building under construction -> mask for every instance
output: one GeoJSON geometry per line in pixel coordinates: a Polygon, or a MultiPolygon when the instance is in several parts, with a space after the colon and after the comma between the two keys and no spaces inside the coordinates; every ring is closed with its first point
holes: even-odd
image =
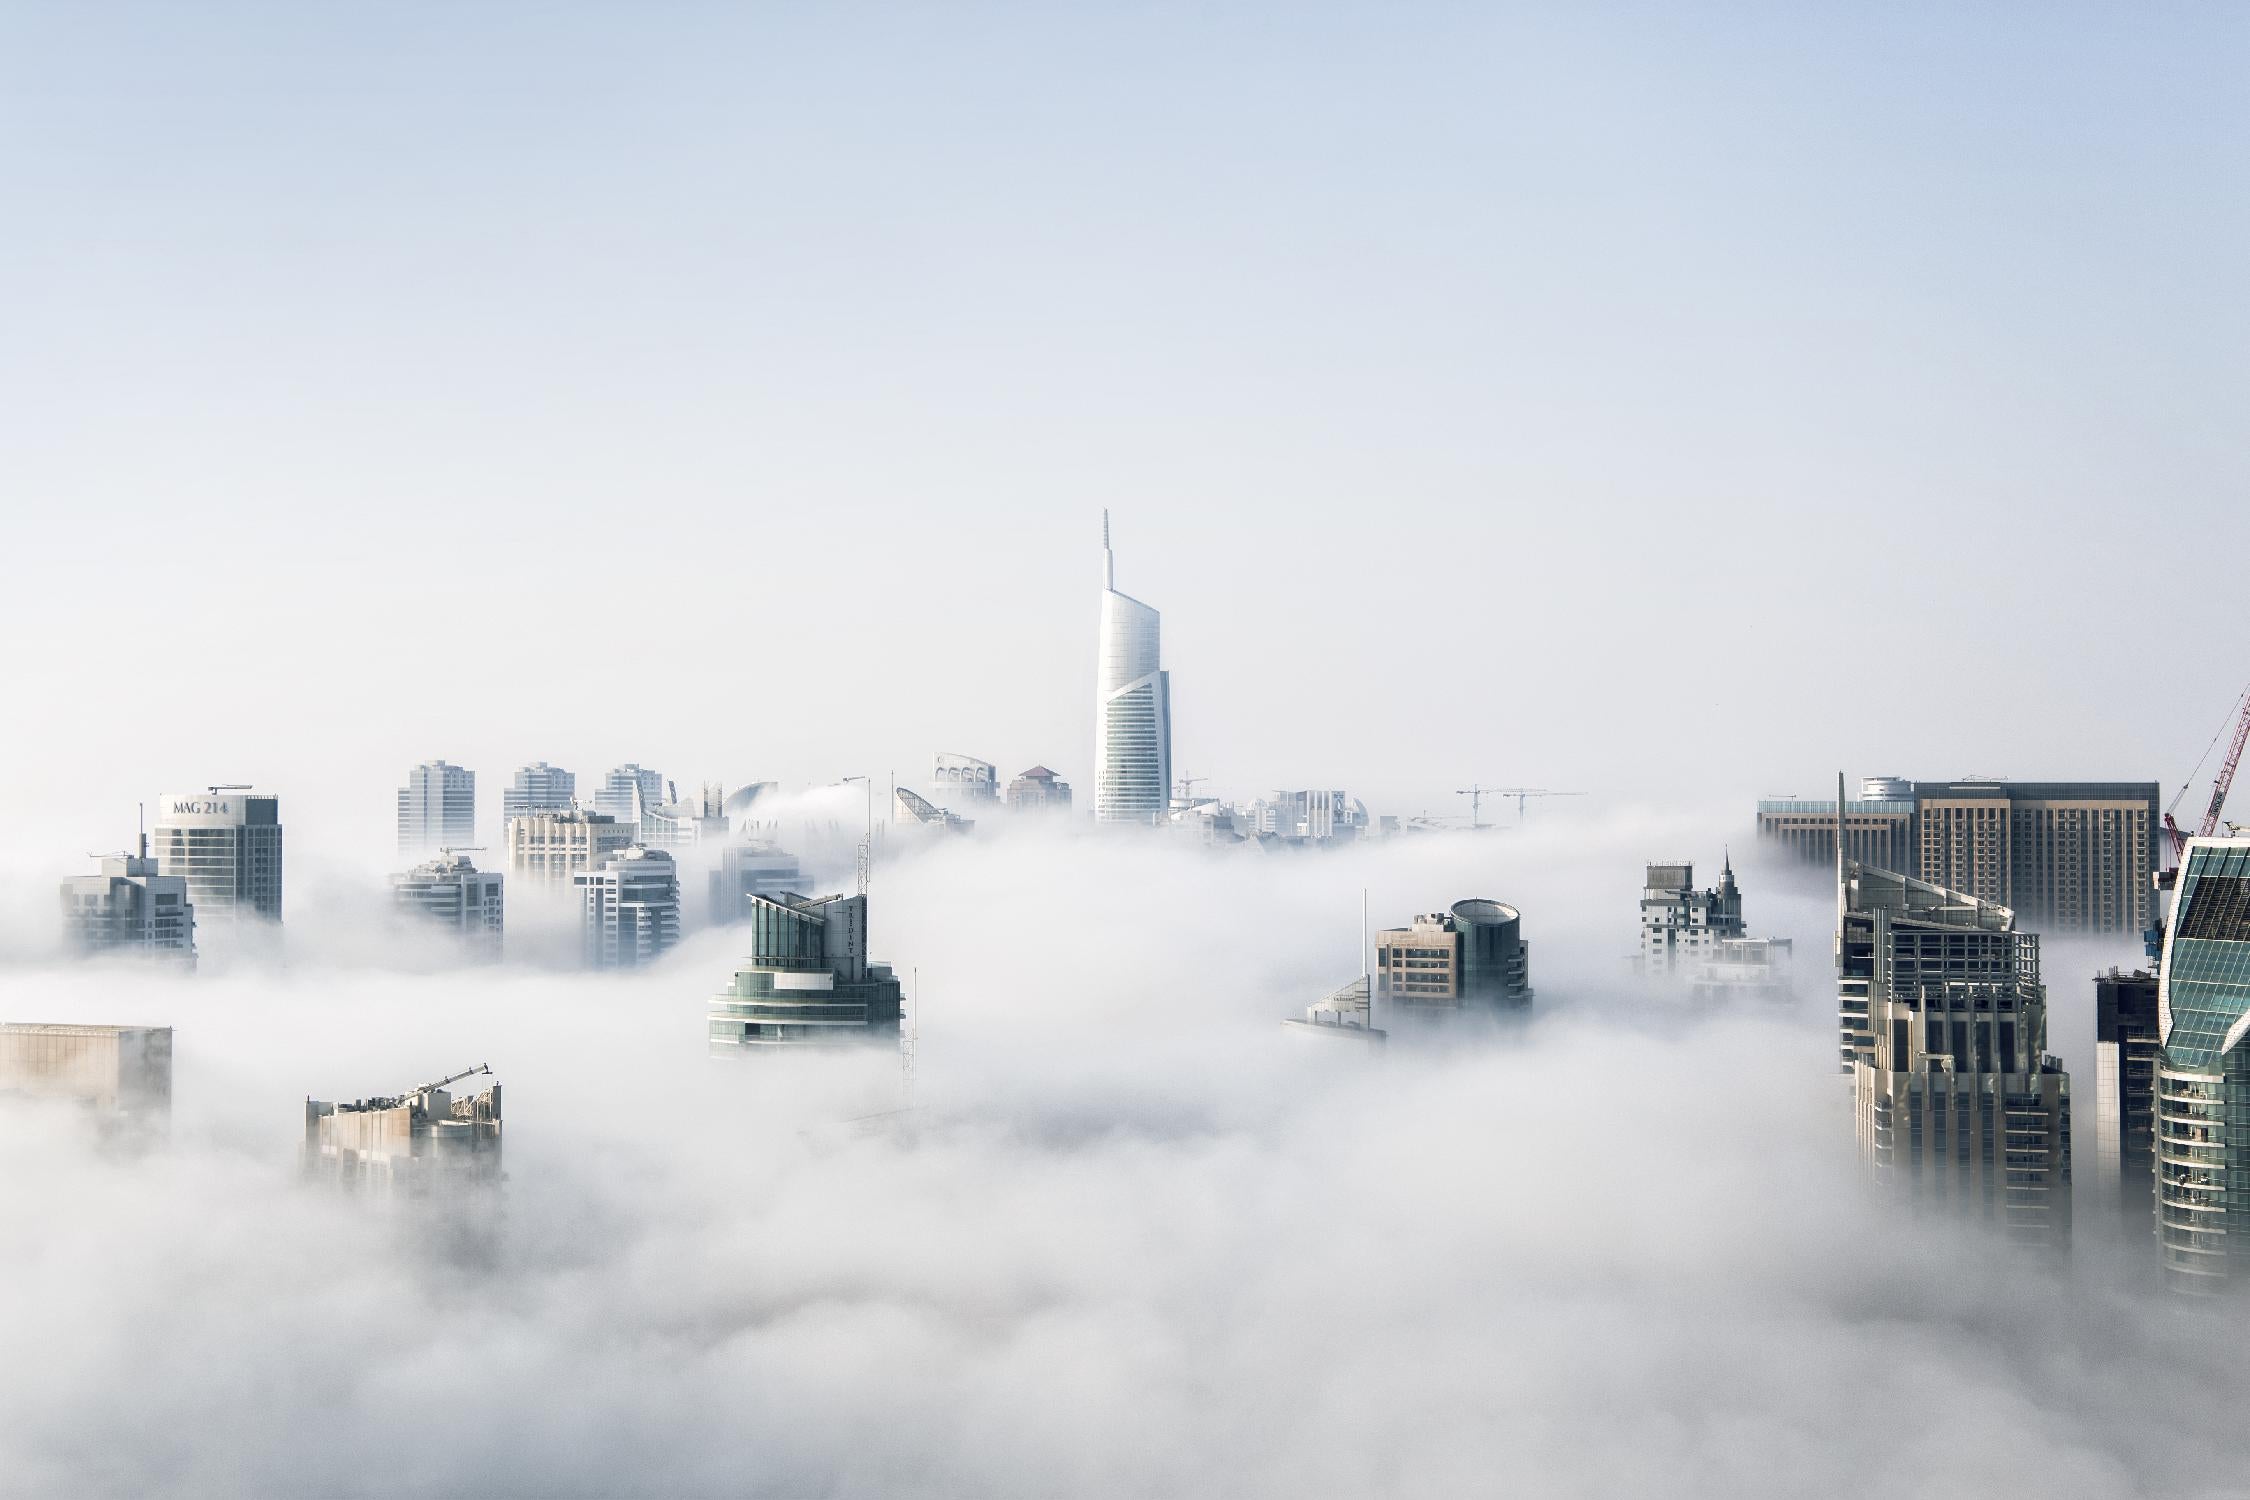
{"type": "Polygon", "coordinates": [[[337,1104],[306,1099],[304,1154],[308,1173],[335,1177],[347,1185],[423,1194],[440,1187],[498,1181],[501,1163],[501,1085],[494,1083],[478,1094],[458,1097],[448,1090],[463,1079],[491,1073],[482,1065],[404,1093],[337,1104]]]}

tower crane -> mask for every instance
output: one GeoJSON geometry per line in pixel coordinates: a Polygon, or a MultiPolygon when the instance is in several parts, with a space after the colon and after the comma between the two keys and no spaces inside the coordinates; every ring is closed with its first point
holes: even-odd
{"type": "MultiPolygon", "coordinates": [[[[2210,837],[2216,830],[2233,780],[2250,738],[2250,688],[2246,688],[2238,703],[2238,712],[2233,735],[2227,753],[2213,782],[2210,799],[2194,837],[2210,837]]],[[[2163,819],[2176,864],[2183,856],[2189,836],[2176,822],[2172,811],[2168,809],[2163,819]]],[[[2176,808],[2186,789],[2184,785],[2172,804],[2176,808]]]]}
{"type": "Polygon", "coordinates": [[[1485,827],[1481,820],[1481,801],[1484,796],[1514,797],[1518,801],[1519,826],[1523,820],[1527,801],[1533,797],[1577,796],[1585,793],[1573,791],[1552,791],[1547,789],[1518,787],[1504,788],[1486,788],[1473,783],[1470,788],[1457,790],[1456,795],[1470,796],[1472,805],[1472,831],[1485,827]]]}

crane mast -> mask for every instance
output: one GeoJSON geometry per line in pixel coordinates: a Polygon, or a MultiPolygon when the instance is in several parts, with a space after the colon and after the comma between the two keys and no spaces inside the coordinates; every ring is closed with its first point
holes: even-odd
{"type": "MultiPolygon", "coordinates": [[[[2250,689],[2246,689],[2240,703],[2238,717],[2227,753],[2213,782],[2211,797],[2194,837],[2209,837],[2215,833],[2235,776],[2250,738],[2250,689]]],[[[2183,857],[2189,835],[2179,827],[2169,811],[2163,819],[2170,838],[2175,864],[2183,857]]]]}

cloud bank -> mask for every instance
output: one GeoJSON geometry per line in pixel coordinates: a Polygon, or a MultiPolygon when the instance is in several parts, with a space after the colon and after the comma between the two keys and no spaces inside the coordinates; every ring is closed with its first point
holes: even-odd
{"type": "MultiPolygon", "coordinates": [[[[2081,1178],[2079,1248],[2067,1264],[2025,1259],[1974,1227],[1884,1212],[1857,1188],[1846,1091],[1832,1072],[1823,894],[1746,871],[1752,926],[1799,938],[1801,1005],[1690,1023],[1623,980],[1641,859],[1717,851],[1713,829],[1629,816],[1603,830],[1416,841],[1329,857],[1270,858],[1041,834],[922,847],[877,872],[875,951],[920,980],[924,1017],[911,1113],[891,1059],[706,1059],[702,1005],[730,971],[734,934],[702,932],[656,970],[621,980],[524,966],[452,971],[313,930],[179,984],[128,970],[20,963],[6,975],[5,1018],[168,1022],[180,1028],[170,1143],[139,1157],[96,1149],[68,1114],[17,1106],[0,1115],[0,1383],[0,1491],[12,1494],[473,1493],[505,1495],[1416,1494],[2198,1494],[2232,1480],[2249,1354],[2142,1289],[2081,1178]],[[1368,1056],[1276,1025],[1351,972],[1363,885],[1380,926],[1474,893],[1523,905],[1540,1003],[1534,1027],[1515,1044],[1368,1056]],[[387,1091],[489,1060],[507,1085],[507,1185],[465,1237],[439,1211],[378,1205],[302,1184],[294,1167],[299,1100],[387,1091]]],[[[2092,1129],[2091,1055],[2059,1020],[2053,1042],[2079,1073],[2081,1157],[2092,1129]]],[[[2058,998],[2084,982],[2049,958],[2058,998]]]]}

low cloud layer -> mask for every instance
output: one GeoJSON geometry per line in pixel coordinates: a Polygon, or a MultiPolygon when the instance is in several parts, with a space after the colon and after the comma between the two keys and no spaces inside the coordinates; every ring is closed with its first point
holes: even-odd
{"type": "MultiPolygon", "coordinates": [[[[2028,1260],[1975,1228],[1883,1212],[1858,1189],[1845,1088],[1834,1074],[1822,893],[1746,871],[1752,927],[1799,937],[1802,1000],[1794,1012],[1687,1021],[1624,980],[1641,858],[1717,853],[1718,833],[1683,823],[1632,838],[1580,831],[1417,841],[1329,857],[1266,858],[1047,835],[905,850],[877,875],[874,946],[920,984],[924,1016],[912,1113],[888,1058],[705,1058],[702,1003],[728,977],[735,934],[702,932],[655,971],[620,980],[525,967],[448,971],[293,930],[283,953],[219,958],[185,984],[115,969],[20,965],[5,978],[5,1018],[169,1022],[179,1028],[172,1140],[143,1157],[98,1151],[69,1115],[18,1106],[0,1117],[0,1430],[0,1492],[32,1494],[1711,1494],[2198,1494],[2232,1481],[2250,1353],[2141,1287],[2132,1244],[2104,1232],[2085,1176],[2071,1261],[2028,1260]],[[1351,974],[1361,887],[1380,926],[1474,893],[1522,905],[1540,999],[1536,1024],[1513,1044],[1387,1055],[1281,1033],[1277,1021],[1351,974]],[[495,1216],[464,1244],[433,1219],[301,1185],[294,1162],[300,1099],[386,1092],[488,1060],[507,1084],[507,1181],[495,1216]]],[[[2091,1048],[2059,1017],[2053,1043],[2077,1071],[2082,1161],[2093,1125],[2091,1048]]],[[[2100,955],[2049,960],[2059,1001],[2100,955]]]]}

